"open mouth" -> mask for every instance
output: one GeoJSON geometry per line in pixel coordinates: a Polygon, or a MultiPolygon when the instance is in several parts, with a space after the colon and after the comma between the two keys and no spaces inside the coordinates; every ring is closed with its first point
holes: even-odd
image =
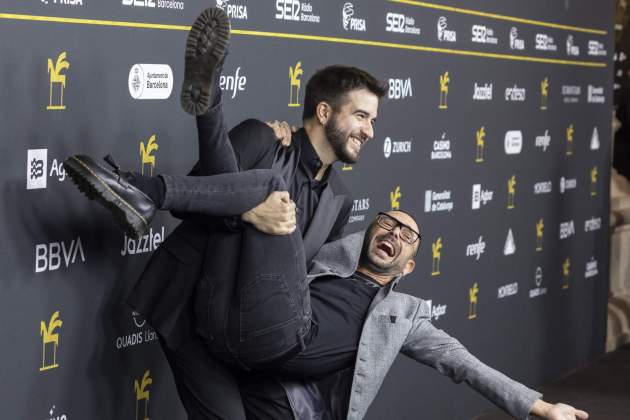
{"type": "Polygon", "coordinates": [[[396,250],[394,245],[390,242],[386,240],[382,240],[384,241],[380,241],[377,245],[377,249],[379,249],[383,251],[390,257],[394,257],[396,253],[396,250]]]}

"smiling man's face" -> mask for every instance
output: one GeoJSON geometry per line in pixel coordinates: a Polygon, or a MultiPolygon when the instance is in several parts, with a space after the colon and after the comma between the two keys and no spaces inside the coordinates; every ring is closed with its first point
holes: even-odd
{"type": "Polygon", "coordinates": [[[338,110],[334,111],[330,119],[324,127],[326,136],[332,147],[338,159],[343,162],[351,164],[357,162],[359,155],[364,144],[373,137],[373,125],[377,116],[378,106],[379,101],[376,95],[366,89],[357,89],[347,93],[342,104],[338,110]]]}
{"type": "MultiPolygon", "coordinates": [[[[389,231],[382,227],[374,221],[368,230],[364,239],[362,251],[359,266],[367,268],[370,271],[380,275],[393,276],[408,274],[413,270],[415,263],[413,260],[416,249],[419,245],[419,239],[414,244],[410,244],[400,238],[400,224],[389,231]]],[[[398,211],[391,211],[386,213],[388,215],[403,223],[416,232],[419,232],[418,226],[412,217],[406,213],[398,211]]]]}

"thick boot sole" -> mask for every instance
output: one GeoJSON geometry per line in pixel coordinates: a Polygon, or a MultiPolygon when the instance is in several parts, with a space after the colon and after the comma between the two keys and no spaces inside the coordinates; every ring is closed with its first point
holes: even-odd
{"type": "Polygon", "coordinates": [[[230,37],[230,20],[224,11],[215,7],[211,7],[202,12],[197,18],[193,24],[187,38],[185,57],[185,73],[180,100],[182,108],[191,115],[201,115],[206,113],[212,100],[212,94],[215,88],[216,74],[220,64],[227,53],[230,37]]]}
{"type": "Polygon", "coordinates": [[[92,165],[97,165],[86,156],[72,156],[64,162],[64,167],[71,180],[88,199],[97,201],[111,212],[117,225],[129,236],[135,239],[139,239],[149,231],[149,226],[150,220],[146,220],[142,215],[114,191],[89,167],[92,165]]]}

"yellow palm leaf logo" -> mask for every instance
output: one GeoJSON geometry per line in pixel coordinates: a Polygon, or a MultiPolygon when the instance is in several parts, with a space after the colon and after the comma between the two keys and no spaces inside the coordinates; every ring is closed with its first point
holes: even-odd
{"type": "Polygon", "coordinates": [[[597,193],[597,187],[598,173],[598,169],[595,165],[591,170],[590,172],[591,182],[591,196],[595,196],[597,193]]]}
{"type": "Polygon", "coordinates": [[[301,61],[298,61],[295,67],[289,66],[290,90],[290,98],[288,106],[291,107],[297,107],[301,106],[299,102],[299,93],[301,85],[301,81],[300,78],[303,73],[301,61]],[[295,97],[294,94],[294,87],[295,89],[295,97]]]}
{"type": "Polygon", "coordinates": [[[514,174],[512,177],[508,179],[507,183],[508,195],[508,203],[507,208],[512,210],[515,206],[516,181],[516,178],[514,174]]]}
{"type": "Polygon", "coordinates": [[[399,210],[400,208],[400,199],[402,196],[402,194],[400,190],[400,186],[397,186],[393,192],[390,192],[390,196],[391,210],[399,210]]]}
{"type": "Polygon", "coordinates": [[[485,137],[486,136],[485,127],[482,126],[476,133],[476,157],[475,162],[480,163],[484,161],[485,137]]]}
{"type": "Polygon", "coordinates": [[[149,420],[148,414],[149,392],[148,388],[152,383],[152,379],[150,375],[150,370],[146,370],[140,382],[136,379],[134,382],[134,387],[136,395],[136,420],[145,420],[149,420]],[[139,419],[138,414],[139,402],[144,400],[144,415],[139,419]]]}
{"type": "Polygon", "coordinates": [[[542,218],[536,223],[536,251],[542,251],[543,248],[542,243],[544,224],[544,222],[542,218]]]}
{"type": "Polygon", "coordinates": [[[60,312],[56,310],[51,316],[47,325],[43,320],[40,324],[40,335],[42,338],[42,366],[38,369],[41,371],[57,368],[58,366],[56,359],[57,350],[59,342],[59,336],[56,330],[62,326],[62,320],[59,318],[60,312]],[[47,344],[51,344],[53,349],[52,363],[48,364],[46,362],[46,352],[47,344]]]}
{"type": "Polygon", "coordinates": [[[449,84],[450,80],[449,73],[447,70],[445,73],[441,75],[439,80],[440,84],[440,100],[439,109],[448,109],[447,101],[447,97],[449,88],[449,84]]]}
{"type": "Polygon", "coordinates": [[[431,275],[434,276],[440,275],[440,271],[441,251],[443,246],[441,236],[432,244],[432,271],[431,275]]]}
{"type": "Polygon", "coordinates": [[[547,109],[548,101],[548,91],[549,83],[548,78],[543,79],[540,84],[541,94],[541,104],[540,108],[541,110],[545,110],[547,109]]]}
{"type": "Polygon", "coordinates": [[[566,155],[572,155],[573,153],[574,130],[574,126],[572,123],[568,128],[567,126],[566,132],[567,142],[566,155]]]}
{"type": "Polygon", "coordinates": [[[472,288],[469,289],[469,299],[470,303],[469,308],[469,312],[468,319],[472,319],[476,318],[477,298],[477,297],[479,290],[478,284],[479,283],[475,282],[472,288]]]}
{"type": "Polygon", "coordinates": [[[51,58],[48,59],[49,87],[49,103],[47,107],[48,110],[65,110],[66,108],[63,102],[63,96],[66,85],[66,75],[61,72],[70,68],[70,63],[66,60],[67,54],[65,51],[60,53],[54,65],[51,58]],[[60,98],[59,103],[53,104],[53,84],[60,84],[60,98]]]}
{"type": "Polygon", "coordinates": [[[144,168],[146,164],[150,164],[150,171],[151,177],[153,174],[153,170],[155,166],[155,156],[151,155],[154,151],[158,150],[159,146],[156,142],[156,136],[154,133],[147,142],[146,148],[144,142],[140,142],[139,147],[140,145],[141,167],[141,172],[144,176],[144,168]]]}
{"type": "Polygon", "coordinates": [[[565,289],[569,288],[569,284],[570,268],[571,265],[570,258],[566,258],[562,265],[563,277],[563,281],[562,288],[565,289]]]}

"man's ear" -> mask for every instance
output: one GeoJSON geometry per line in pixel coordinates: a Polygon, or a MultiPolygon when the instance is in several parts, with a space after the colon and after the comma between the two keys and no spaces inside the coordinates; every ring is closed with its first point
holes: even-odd
{"type": "Polygon", "coordinates": [[[410,274],[414,270],[415,266],[415,261],[411,259],[406,263],[402,273],[403,276],[410,274]]]}
{"type": "Polygon", "coordinates": [[[326,102],[322,101],[317,104],[316,111],[316,117],[318,122],[322,125],[326,125],[332,114],[332,109],[330,105],[326,102]]]}

